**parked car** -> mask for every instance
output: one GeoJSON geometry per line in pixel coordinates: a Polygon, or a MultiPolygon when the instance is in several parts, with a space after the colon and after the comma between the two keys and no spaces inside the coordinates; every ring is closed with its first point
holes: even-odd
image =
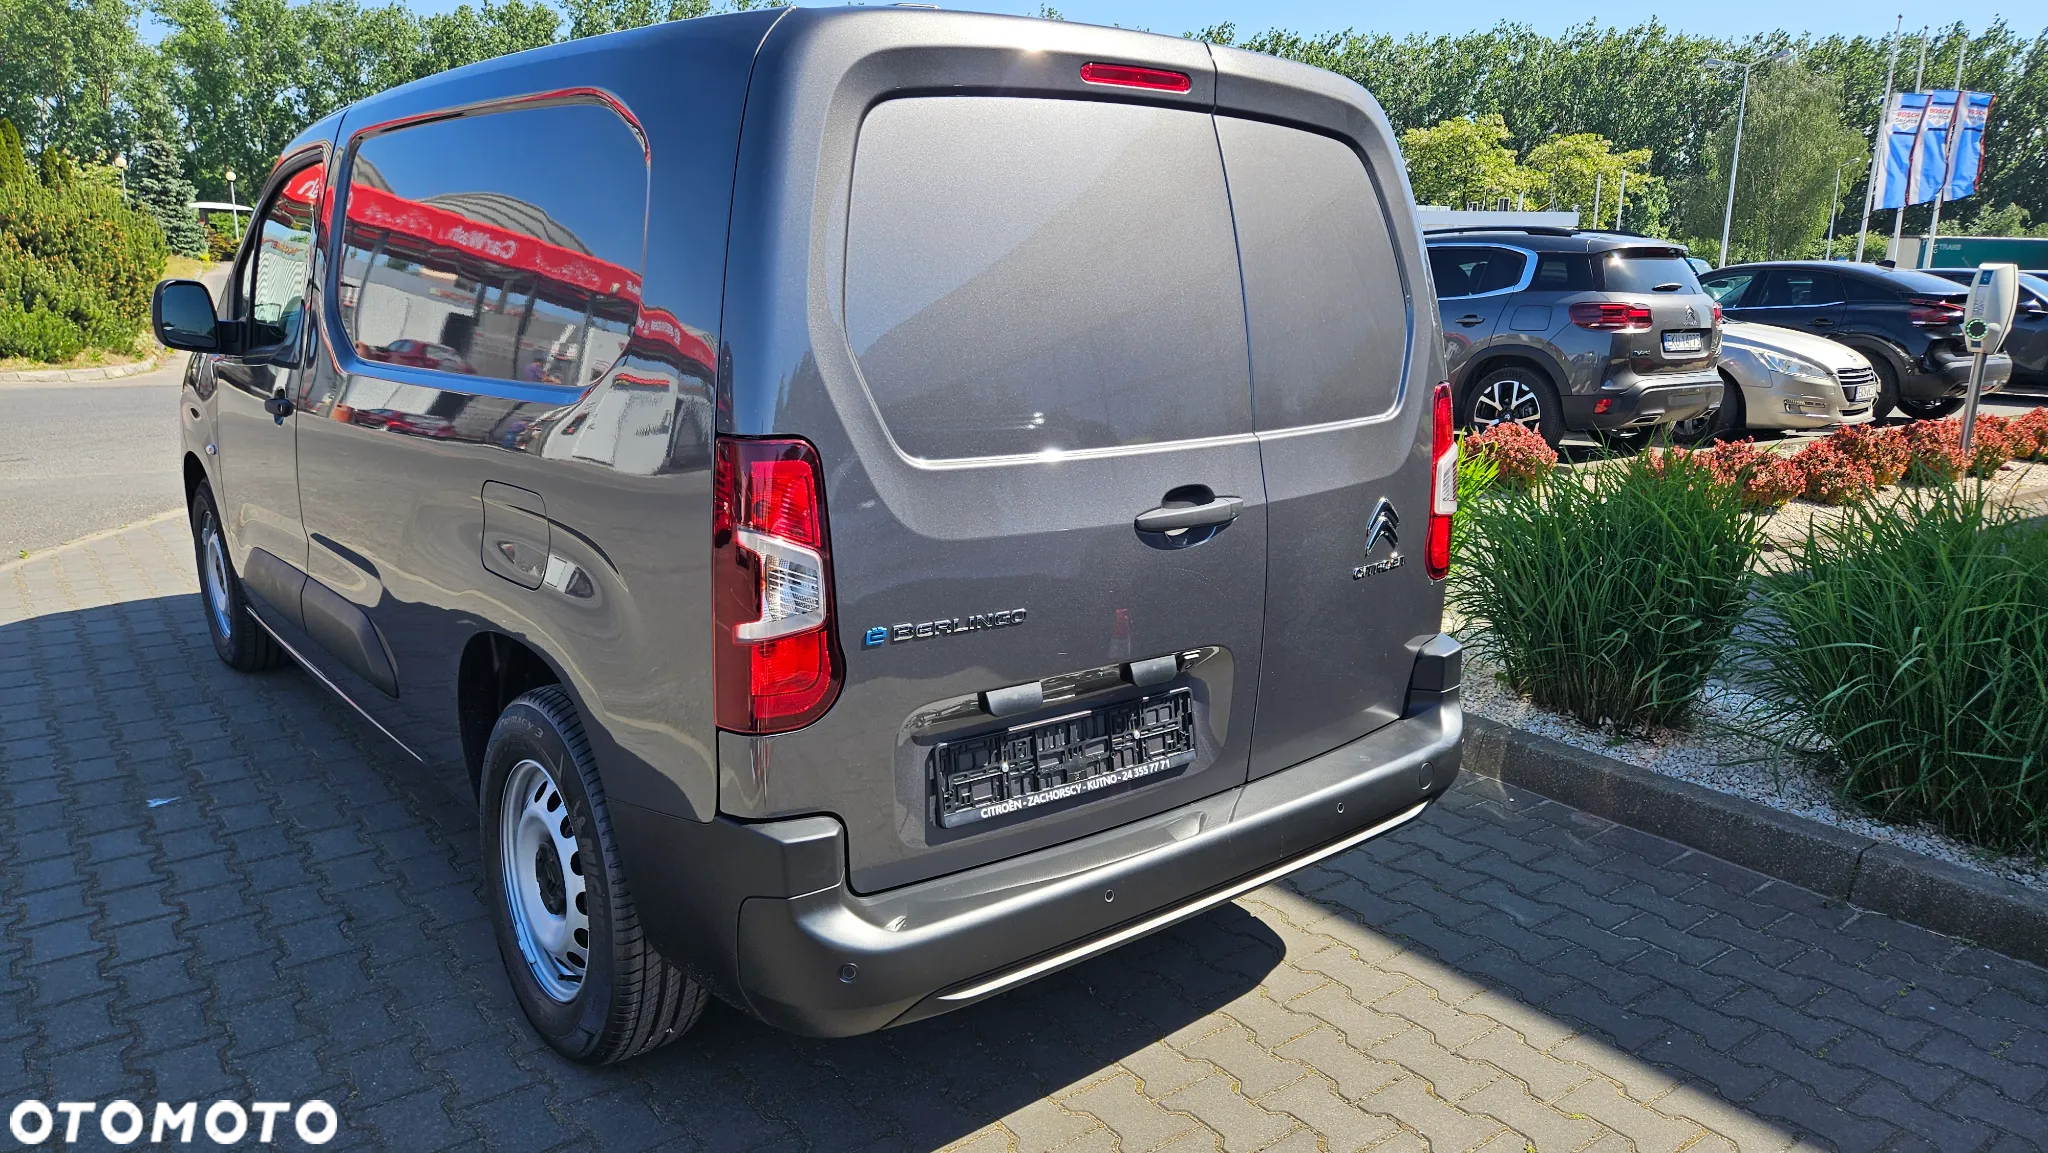
{"type": "Polygon", "coordinates": [[[330,114],[293,141],[262,193],[221,316],[192,281],[158,286],[155,331],[205,361],[179,407],[205,620],[221,658],[241,670],[291,657],[422,762],[465,766],[479,806],[486,894],[514,992],[540,1035],[575,1060],[617,1061],[674,1039],[713,993],[777,1026],[821,1036],[860,1033],[969,1005],[1184,919],[1410,820],[1453,783],[1461,749],[1458,643],[1441,631],[1456,459],[1440,331],[1400,290],[1427,283],[1427,261],[1389,120],[1364,90],[1327,72],[1249,52],[1115,29],[953,12],[851,7],[760,10],[663,24],[446,72],[330,114]],[[474,373],[366,359],[357,349],[446,334],[474,373]],[[342,410],[445,417],[453,435],[434,440],[331,417],[342,410]],[[578,350],[565,385],[517,378],[537,348],[578,350]],[[714,397],[714,422],[677,418],[690,397],[714,397]],[[689,341],[648,336],[656,312],[689,341]]]}
{"type": "Polygon", "coordinates": [[[1673,428],[1674,440],[1691,443],[1750,430],[1809,430],[1870,421],[1878,387],[1876,374],[1862,354],[1837,342],[1789,329],[1731,320],[1724,322],[1718,368],[1724,380],[1724,396],[1717,414],[1679,423],[1673,428]]]}
{"type": "MultiPolygon", "coordinates": [[[[2048,276],[2035,273],[2022,273],[2020,280],[2020,298],[2013,325],[2000,350],[2012,361],[2009,383],[2035,388],[2048,387],[2048,276]]],[[[1926,269],[1935,276],[1967,286],[1978,270],[1973,268],[1951,269],[1926,269]]]]}
{"type": "Polygon", "coordinates": [[[1589,432],[1612,439],[1646,441],[1657,427],[1709,415],[1721,403],[1722,381],[1714,367],[1720,317],[1680,246],[1630,235],[1531,226],[1519,229],[1441,230],[1428,234],[1427,244],[1459,420],[1464,427],[1483,428],[1511,420],[1541,434],[1553,447],[1567,431],[1589,432]]]}
{"type": "MultiPolygon", "coordinates": [[[[1769,324],[1823,335],[1862,352],[1879,376],[1880,391],[1872,413],[1880,421],[1896,410],[1915,418],[1939,418],[1958,410],[1966,390],[1970,359],[1960,339],[1966,291],[1946,280],[1920,272],[1844,262],[1798,261],[1733,265],[1716,271],[1701,281],[1730,319],[1769,324]]],[[[1985,391],[2004,387],[2012,362],[2001,353],[1986,360],[1985,391]]]]}

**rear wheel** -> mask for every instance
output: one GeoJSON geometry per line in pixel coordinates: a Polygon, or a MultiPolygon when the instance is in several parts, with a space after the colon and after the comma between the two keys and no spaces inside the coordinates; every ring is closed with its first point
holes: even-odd
{"type": "Polygon", "coordinates": [[[1947,397],[1929,401],[1916,400],[1902,396],[1898,400],[1898,408],[1908,416],[1916,419],[1929,420],[1945,418],[1960,410],[1965,402],[1964,398],[1954,397],[1947,397]]]}
{"type": "Polygon", "coordinates": [[[1515,366],[1492,372],[1469,387],[1463,400],[1462,423],[1465,427],[1482,430],[1504,423],[1515,423],[1538,433],[1552,448],[1558,444],[1563,433],[1562,414],[1556,389],[1546,375],[1533,369],[1515,366]]]}
{"type": "Polygon", "coordinates": [[[251,616],[246,596],[230,559],[216,503],[208,483],[202,480],[194,491],[188,511],[194,539],[198,575],[209,634],[220,660],[239,671],[252,672],[273,668],[281,662],[283,653],[272,637],[251,616]]]}
{"type": "Polygon", "coordinates": [[[628,888],[591,753],[573,704],[560,686],[545,686],[518,697],[501,714],[486,749],[480,800],[486,883],[502,961],[528,1020],[549,1044],[571,1060],[600,1065],[628,1059],[678,1038],[694,1024],[708,1000],[705,990],[662,957],[644,937],[628,888]]]}

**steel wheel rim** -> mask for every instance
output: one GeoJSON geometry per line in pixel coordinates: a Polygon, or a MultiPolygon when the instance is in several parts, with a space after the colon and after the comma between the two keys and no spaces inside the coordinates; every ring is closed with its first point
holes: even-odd
{"type": "Polygon", "coordinates": [[[1539,433],[1542,415],[1540,401],[1536,392],[1528,383],[1518,379],[1492,381],[1474,397],[1472,423],[1479,428],[1489,428],[1502,423],[1512,422],[1539,433]]]}
{"type": "Polygon", "coordinates": [[[1691,439],[1702,435],[1707,429],[1710,417],[1702,416],[1673,422],[1672,429],[1674,436],[1686,439],[1691,439]]]}
{"type": "Polygon", "coordinates": [[[209,513],[202,523],[202,572],[208,606],[217,630],[224,637],[232,635],[232,601],[224,545],[215,519],[209,513]]]}
{"type": "Polygon", "coordinates": [[[531,758],[516,763],[509,775],[500,805],[500,848],[502,885],[515,940],[524,962],[544,994],[559,1003],[571,1002],[580,988],[588,963],[588,920],[582,859],[569,820],[567,801],[547,767],[531,758]]]}

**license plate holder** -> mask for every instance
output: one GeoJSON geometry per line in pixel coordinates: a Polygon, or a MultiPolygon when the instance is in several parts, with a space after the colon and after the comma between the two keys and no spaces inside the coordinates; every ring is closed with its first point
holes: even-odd
{"type": "Polygon", "coordinates": [[[1693,329],[1692,331],[1668,331],[1662,334],[1663,351],[1667,354],[1698,354],[1704,352],[1705,333],[1693,329]]]}
{"type": "Polygon", "coordinates": [[[1195,760],[1191,690],[1182,688],[935,745],[928,762],[938,825],[953,829],[1003,817],[1115,795],[1179,772],[1195,760]]]}

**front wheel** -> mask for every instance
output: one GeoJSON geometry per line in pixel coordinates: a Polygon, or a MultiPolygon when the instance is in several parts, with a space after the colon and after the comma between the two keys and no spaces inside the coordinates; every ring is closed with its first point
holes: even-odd
{"type": "Polygon", "coordinates": [[[209,635],[221,661],[241,672],[253,672],[273,668],[281,662],[283,653],[274,640],[252,617],[243,587],[230,559],[218,509],[208,482],[201,481],[194,491],[188,511],[194,542],[199,582],[209,635]]]}
{"type": "Polygon", "coordinates": [[[532,1025],[552,1047],[571,1060],[606,1065],[636,1056],[678,1038],[694,1024],[708,1000],[704,989],[661,956],[643,936],[588,744],[572,701],[559,686],[545,686],[515,699],[500,716],[486,748],[480,802],[485,874],[500,953],[516,996],[532,1025]]]}
{"type": "Polygon", "coordinates": [[[1562,413],[1556,389],[1544,373],[1521,367],[1510,367],[1490,373],[1469,387],[1463,399],[1461,423],[1466,427],[1481,431],[1505,423],[1516,423],[1537,433],[1554,449],[1563,435],[1562,413]]]}

